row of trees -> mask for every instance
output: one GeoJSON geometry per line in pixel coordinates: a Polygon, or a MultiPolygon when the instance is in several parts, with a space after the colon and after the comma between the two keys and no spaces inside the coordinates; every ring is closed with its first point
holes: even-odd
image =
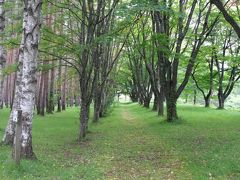
{"type": "MultiPolygon", "coordinates": [[[[127,92],[133,101],[138,102],[145,107],[149,107],[150,101],[154,94],[154,104],[153,109],[158,110],[158,114],[164,116],[164,102],[166,102],[167,114],[167,120],[170,122],[177,118],[177,101],[185,89],[190,86],[189,81],[193,81],[196,87],[202,94],[205,102],[205,106],[209,107],[214,90],[217,90],[217,94],[219,103],[219,109],[223,109],[225,101],[232,91],[240,77],[239,70],[239,39],[236,33],[223,21],[223,17],[215,7],[213,3],[222,11],[226,20],[231,20],[230,24],[236,25],[236,21],[228,14],[225,8],[231,6],[239,14],[238,6],[233,2],[229,2],[225,6],[219,1],[192,1],[186,2],[181,0],[175,3],[172,1],[162,1],[154,0],[147,5],[148,9],[135,27],[130,36],[126,51],[128,55],[126,62],[126,76],[132,77],[126,82],[120,84],[125,90],[127,86],[127,92]]],[[[194,94],[197,91],[193,90],[194,94]]]]}
{"type": "MultiPolygon", "coordinates": [[[[103,116],[112,102],[119,88],[130,94],[131,99],[149,107],[152,96],[154,93],[154,109],[158,111],[158,115],[164,115],[164,102],[166,102],[167,112],[167,120],[170,122],[177,118],[177,100],[187,86],[190,79],[194,80],[196,86],[202,93],[208,105],[214,88],[218,88],[219,107],[223,108],[225,100],[232,90],[239,78],[238,64],[237,60],[239,51],[238,38],[234,32],[222,22],[222,16],[213,4],[223,12],[224,17],[238,34],[239,27],[236,21],[226,10],[226,6],[216,0],[207,1],[163,0],[140,1],[98,0],[65,1],[59,0],[50,1],[32,0],[26,1],[22,4],[18,1],[9,1],[10,7],[15,10],[4,13],[2,0],[0,4],[0,31],[3,35],[6,18],[8,23],[4,34],[9,36],[1,39],[8,46],[0,46],[0,106],[11,104],[12,111],[4,134],[3,143],[13,145],[15,136],[15,126],[21,111],[22,116],[21,155],[27,158],[35,158],[32,146],[32,122],[35,106],[38,114],[44,115],[45,111],[53,114],[57,105],[57,111],[65,110],[67,104],[80,106],[80,123],[78,139],[80,142],[86,135],[89,121],[90,105],[94,102],[94,122],[98,122],[99,118],[103,116]],[[22,31],[18,31],[18,25],[22,21],[22,31]],[[16,12],[17,16],[9,16],[10,12],[16,12]],[[13,27],[10,35],[8,27],[13,27]],[[209,86],[206,87],[205,76],[209,86]],[[23,17],[19,15],[23,9],[23,17]],[[203,68],[209,70],[202,73],[203,68]],[[3,94],[11,94],[6,98],[3,94]],[[42,31],[39,30],[43,21],[42,31]],[[12,56],[5,56],[11,52],[12,56]],[[13,53],[17,57],[15,62],[13,53]],[[6,60],[9,64],[6,69],[6,60]]],[[[239,14],[238,7],[235,11],[239,14]]]]}
{"type": "MultiPolygon", "coordinates": [[[[38,114],[44,115],[45,111],[52,114],[57,104],[57,111],[65,110],[66,106],[80,105],[80,127],[78,141],[82,140],[86,135],[89,119],[90,104],[94,101],[94,122],[98,122],[100,117],[105,115],[115,96],[116,87],[114,79],[117,74],[117,62],[126,41],[128,29],[125,24],[129,25],[131,21],[116,15],[117,0],[109,1],[100,0],[96,1],[86,1],[86,0],[79,2],[55,1],[44,2],[40,1],[28,1],[24,3],[23,26],[23,32],[17,60],[9,62],[12,63],[6,69],[16,63],[16,67],[9,74],[5,74],[5,80],[15,74],[16,83],[10,85],[14,95],[13,101],[6,99],[5,104],[10,103],[12,109],[9,121],[4,135],[3,142],[5,144],[13,145],[15,134],[15,127],[18,120],[18,113],[21,109],[23,122],[22,129],[22,156],[28,158],[36,158],[32,148],[32,121],[35,106],[38,114]],[[43,20],[42,33],[40,34],[40,12],[43,12],[43,20]],[[116,22],[116,18],[120,18],[119,22],[116,22]],[[40,37],[42,42],[39,44],[40,37]]],[[[17,44],[18,38],[8,41],[10,48],[7,53],[17,44]]],[[[5,92],[8,91],[7,83],[5,82],[5,92]]],[[[22,11],[19,7],[14,11],[22,11]]],[[[18,22],[21,19],[13,19],[18,22]]]]}

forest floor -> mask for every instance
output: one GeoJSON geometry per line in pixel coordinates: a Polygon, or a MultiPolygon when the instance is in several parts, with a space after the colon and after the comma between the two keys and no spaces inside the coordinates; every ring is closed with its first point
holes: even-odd
{"type": "MultiPolygon", "coordinates": [[[[121,104],[116,106],[108,117],[104,118],[97,124],[90,123],[89,132],[85,141],[77,144],[76,139],[78,134],[79,122],[78,118],[79,114],[77,108],[68,108],[66,112],[58,113],[44,117],[35,116],[33,127],[33,147],[38,159],[34,161],[23,160],[20,167],[16,168],[11,159],[11,148],[4,146],[0,146],[0,179],[114,179],[210,179],[214,178],[221,179],[240,179],[240,112],[223,110],[207,109],[201,107],[185,106],[187,105],[179,106],[179,114],[182,119],[172,123],[166,123],[163,118],[156,117],[156,112],[140,107],[136,104],[121,104]]],[[[0,132],[2,136],[7,121],[9,110],[0,110],[0,132]]]]}

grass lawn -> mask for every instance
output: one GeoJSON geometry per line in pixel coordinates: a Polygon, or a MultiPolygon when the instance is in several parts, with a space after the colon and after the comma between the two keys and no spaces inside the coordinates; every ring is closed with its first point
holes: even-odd
{"type": "MultiPolygon", "coordinates": [[[[201,107],[185,106],[179,106],[179,114],[182,120],[172,123],[167,123],[162,119],[156,116],[156,113],[138,106],[137,104],[122,104],[115,107],[112,113],[97,124],[90,123],[90,131],[86,140],[80,144],[76,142],[79,126],[79,113],[78,109],[74,108],[61,113],[57,113],[43,117],[36,116],[34,120],[33,129],[33,148],[39,160],[33,161],[23,160],[20,167],[17,169],[11,159],[11,148],[0,145],[0,179],[100,179],[207,179],[211,178],[222,179],[240,179],[240,112],[223,110],[207,109],[201,107]]],[[[2,138],[3,130],[6,126],[9,110],[0,110],[0,138],[2,138]]]]}

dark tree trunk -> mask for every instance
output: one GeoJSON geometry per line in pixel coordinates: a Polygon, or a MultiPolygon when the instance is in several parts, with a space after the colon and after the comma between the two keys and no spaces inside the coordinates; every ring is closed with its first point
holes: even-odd
{"type": "Polygon", "coordinates": [[[142,98],[143,97],[139,97],[138,103],[140,104],[138,105],[143,105],[143,101],[144,102],[142,98]]]}
{"type": "MultiPolygon", "coordinates": [[[[48,105],[49,107],[49,72],[48,70],[45,74],[45,77],[44,82],[45,80],[44,85],[44,93],[45,99],[44,97],[45,102],[45,106],[43,112],[45,110],[46,112],[48,108],[49,109],[48,105]]],[[[49,64],[48,62],[47,65],[49,64]]]]}
{"type": "Polygon", "coordinates": [[[194,97],[193,104],[196,105],[197,97],[197,92],[198,91],[194,90],[194,97]]]}
{"type": "Polygon", "coordinates": [[[158,98],[155,94],[154,101],[152,110],[154,111],[157,111],[158,109],[158,98]]]}
{"type": "Polygon", "coordinates": [[[93,122],[98,122],[100,117],[101,106],[102,102],[101,103],[102,99],[102,95],[100,94],[102,94],[98,88],[95,93],[94,102],[94,113],[93,122]]]}
{"type": "Polygon", "coordinates": [[[172,89],[171,89],[166,98],[167,114],[167,121],[170,122],[175,121],[173,120],[178,119],[177,112],[177,108],[176,104],[177,104],[176,92],[172,89]]]}
{"type": "Polygon", "coordinates": [[[67,66],[65,66],[64,73],[64,81],[62,89],[62,96],[61,101],[62,105],[61,103],[62,107],[63,112],[65,109],[66,111],[66,95],[67,81],[66,83],[67,79],[66,81],[67,75],[67,66]]]}
{"type": "MultiPolygon", "coordinates": [[[[223,1],[217,0],[210,0],[211,3],[215,4],[217,8],[221,11],[226,21],[232,26],[239,38],[240,38],[240,27],[237,22],[238,21],[235,21],[233,17],[229,14],[224,6],[225,5],[221,2],[223,1]]],[[[237,4],[237,1],[236,2],[237,4]]]]}
{"type": "Polygon", "coordinates": [[[61,112],[61,82],[62,70],[62,66],[61,68],[62,64],[62,60],[60,58],[58,66],[58,80],[57,95],[57,112],[61,112]]]}
{"type": "Polygon", "coordinates": [[[41,73],[40,80],[41,78],[40,82],[38,95],[37,100],[37,114],[40,115],[41,113],[41,105],[42,97],[43,83],[44,78],[43,77],[43,73],[41,73]]]}
{"type": "Polygon", "coordinates": [[[50,86],[49,99],[49,103],[47,111],[48,113],[52,114],[54,110],[54,71],[55,73],[54,66],[54,60],[52,63],[52,67],[50,77],[50,86]]]}
{"type": "Polygon", "coordinates": [[[79,140],[80,142],[83,138],[87,137],[86,136],[88,125],[89,111],[89,107],[84,101],[83,99],[82,102],[80,110],[80,127],[79,140]]]}
{"type": "Polygon", "coordinates": [[[138,102],[138,97],[136,96],[131,95],[130,97],[132,102],[134,103],[138,102]]]}
{"type": "Polygon", "coordinates": [[[60,95],[58,95],[57,106],[57,112],[61,112],[61,99],[60,95]]]}
{"type": "MultiPolygon", "coordinates": [[[[45,115],[45,111],[46,97],[46,91],[45,93],[46,89],[44,85],[42,94],[41,98],[40,113],[41,116],[44,116],[45,115]]],[[[44,84],[45,86],[45,83],[44,84]]]]}
{"type": "Polygon", "coordinates": [[[188,102],[188,95],[186,95],[185,100],[185,104],[189,103],[188,102]]]}
{"type": "Polygon", "coordinates": [[[210,107],[210,98],[212,97],[206,97],[204,98],[205,102],[205,107],[207,107],[205,108],[210,107]]]}
{"type": "Polygon", "coordinates": [[[158,115],[160,116],[164,116],[164,90],[162,87],[161,89],[158,101],[158,115]]]}
{"type": "Polygon", "coordinates": [[[172,122],[174,120],[178,118],[177,114],[176,99],[172,99],[168,101],[167,102],[167,120],[168,122],[172,122]]]}
{"type": "Polygon", "coordinates": [[[148,97],[144,99],[144,101],[143,105],[145,108],[149,108],[150,106],[150,104],[151,98],[148,97]]]}
{"type": "Polygon", "coordinates": [[[218,109],[224,109],[225,108],[224,105],[225,101],[224,97],[220,94],[218,94],[218,103],[219,101],[218,109]]]}

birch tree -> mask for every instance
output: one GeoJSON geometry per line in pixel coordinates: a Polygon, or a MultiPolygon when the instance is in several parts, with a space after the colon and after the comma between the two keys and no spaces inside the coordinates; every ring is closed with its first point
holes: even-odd
{"type": "Polygon", "coordinates": [[[35,96],[37,81],[36,73],[37,71],[37,63],[38,47],[40,35],[40,17],[42,1],[40,0],[28,0],[30,1],[25,1],[24,16],[22,41],[20,51],[20,56],[23,62],[22,79],[21,83],[22,91],[20,95],[20,108],[22,111],[22,124],[23,122],[22,129],[22,155],[27,158],[32,158],[35,156],[32,149],[32,123],[34,108],[35,100],[35,96]]]}
{"type": "Polygon", "coordinates": [[[11,114],[4,138],[5,143],[12,143],[14,135],[14,129],[15,123],[17,119],[16,115],[19,108],[22,112],[22,134],[21,151],[21,155],[26,158],[34,158],[35,156],[33,152],[32,145],[32,123],[34,108],[36,87],[37,83],[37,79],[36,75],[37,69],[37,63],[38,47],[40,35],[40,17],[42,1],[40,0],[30,0],[24,2],[23,30],[21,43],[19,53],[19,61],[17,78],[17,82],[14,101],[13,109],[11,114]]]}

